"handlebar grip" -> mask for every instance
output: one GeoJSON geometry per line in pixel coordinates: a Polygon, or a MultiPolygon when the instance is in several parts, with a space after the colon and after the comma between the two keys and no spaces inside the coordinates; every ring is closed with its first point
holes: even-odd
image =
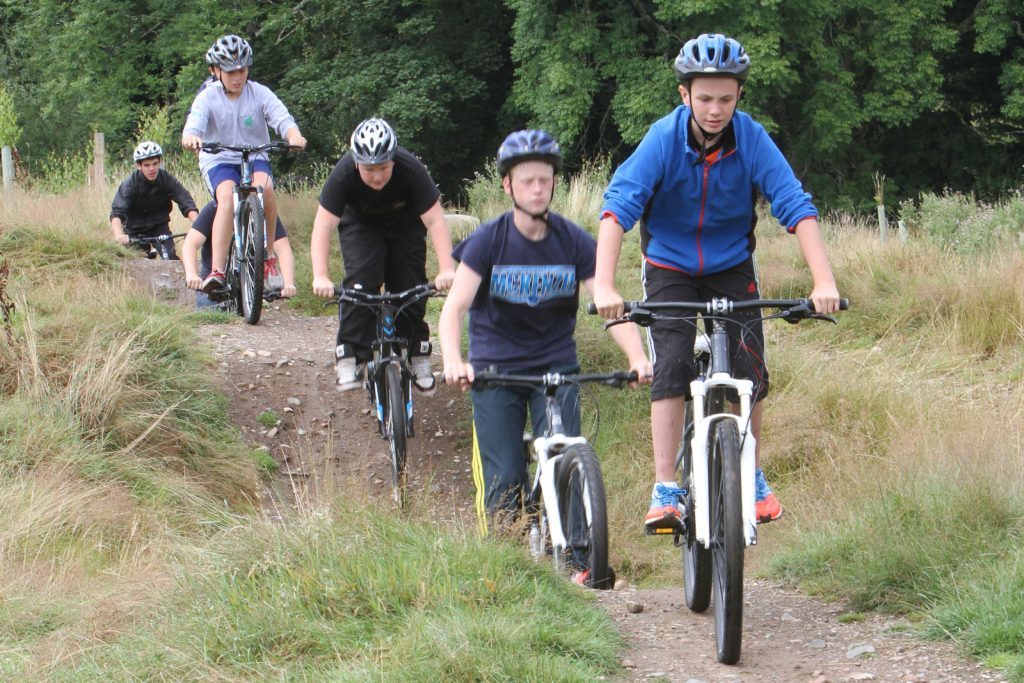
{"type": "Polygon", "coordinates": [[[591,302],[587,304],[586,313],[593,315],[597,314],[597,308],[595,303],[591,302]]]}
{"type": "MultiPolygon", "coordinates": [[[[840,298],[839,302],[839,306],[838,310],[849,310],[849,298],[840,298]]],[[[816,308],[812,300],[808,300],[811,309],[816,311],[816,308]]]]}
{"type": "MultiPolygon", "coordinates": [[[[627,313],[631,312],[635,308],[640,307],[642,302],[628,301],[623,301],[624,308],[624,312],[627,313]]],[[[594,315],[598,313],[598,311],[595,303],[589,302],[586,308],[586,312],[589,314],[594,315]]]]}

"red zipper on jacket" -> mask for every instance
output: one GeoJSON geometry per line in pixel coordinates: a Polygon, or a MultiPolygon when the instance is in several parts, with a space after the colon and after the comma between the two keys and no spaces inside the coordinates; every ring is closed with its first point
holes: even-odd
{"type": "Polygon", "coordinates": [[[708,179],[710,165],[706,160],[703,164],[703,177],[702,192],[701,207],[699,216],[697,238],[698,266],[696,274],[699,277],[703,271],[703,252],[701,242],[701,236],[703,225],[704,212],[706,203],[708,179]]]}

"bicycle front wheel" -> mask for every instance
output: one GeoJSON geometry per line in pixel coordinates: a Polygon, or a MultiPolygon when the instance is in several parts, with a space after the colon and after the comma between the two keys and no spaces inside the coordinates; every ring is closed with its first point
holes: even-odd
{"type": "Polygon", "coordinates": [[[614,581],[613,574],[608,564],[609,550],[605,490],[598,460],[593,448],[587,445],[577,445],[569,448],[563,456],[558,468],[557,479],[557,490],[562,528],[567,540],[566,557],[567,564],[574,570],[588,572],[585,583],[589,588],[612,589],[614,581]]]}
{"type": "Polygon", "coordinates": [[[704,612],[710,604],[711,592],[711,551],[697,540],[695,534],[692,470],[693,464],[692,440],[694,430],[692,401],[688,400],[685,404],[683,441],[679,460],[680,488],[688,492],[682,498],[684,529],[682,541],[682,556],[684,589],[687,606],[694,612],[704,612]]]}
{"type": "Polygon", "coordinates": [[[716,639],[718,661],[727,664],[734,664],[739,660],[741,646],[743,610],[743,569],[745,542],[743,531],[739,438],[737,425],[732,419],[721,419],[715,423],[711,433],[710,456],[710,534],[716,639]]]}
{"type": "Polygon", "coordinates": [[[386,396],[386,410],[385,431],[391,453],[393,500],[401,506],[404,502],[405,480],[405,470],[407,449],[406,413],[402,385],[402,380],[400,368],[397,362],[386,363],[384,376],[386,396]]]}
{"type": "Polygon", "coordinates": [[[243,317],[246,323],[253,325],[258,323],[261,315],[263,299],[265,248],[265,219],[263,207],[257,195],[253,194],[247,197],[242,207],[241,215],[243,239],[241,262],[241,308],[243,317]]]}
{"type": "Polygon", "coordinates": [[[233,235],[229,245],[227,261],[226,278],[226,285],[228,292],[228,298],[226,302],[228,310],[242,316],[241,293],[241,264],[237,247],[233,235]]]}

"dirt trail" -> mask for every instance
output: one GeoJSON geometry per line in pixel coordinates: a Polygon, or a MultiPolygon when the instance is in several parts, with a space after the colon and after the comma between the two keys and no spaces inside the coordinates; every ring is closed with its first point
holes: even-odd
{"type": "MultiPolygon", "coordinates": [[[[847,681],[1002,681],[1003,676],[964,659],[952,643],[923,642],[910,636],[911,627],[904,619],[876,616],[854,623],[840,623],[841,608],[767,582],[752,580],[746,583],[742,658],[737,666],[722,666],[715,659],[712,611],[697,615],[687,610],[680,586],[656,589],[637,589],[627,585],[613,591],[595,593],[629,644],[623,659],[627,681],[808,681],[816,683],[847,681]]],[[[332,485],[355,495],[390,496],[390,474],[386,443],[377,436],[364,391],[339,393],[334,389],[332,360],[336,319],[299,317],[272,305],[256,327],[235,323],[203,327],[216,357],[217,380],[231,399],[231,417],[251,443],[265,447],[280,464],[277,481],[265,500],[270,509],[298,504],[295,493],[332,485]],[[258,422],[259,414],[272,410],[282,418],[279,426],[269,429],[258,422]]],[[[410,489],[414,500],[429,501],[431,512],[441,518],[458,518],[471,523],[472,485],[467,447],[469,405],[465,395],[442,385],[435,396],[417,400],[417,436],[410,440],[410,489]]],[[[173,263],[136,260],[130,274],[156,291],[159,297],[191,305],[192,293],[181,290],[180,267],[173,263]]]]}

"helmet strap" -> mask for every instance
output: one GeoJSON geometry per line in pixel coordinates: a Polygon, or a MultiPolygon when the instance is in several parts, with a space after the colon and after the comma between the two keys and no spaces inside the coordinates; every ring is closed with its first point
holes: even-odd
{"type": "Polygon", "coordinates": [[[724,131],[714,134],[709,133],[702,128],[693,115],[692,108],[691,109],[691,115],[690,119],[700,132],[702,137],[700,154],[694,164],[700,164],[705,162],[707,157],[707,152],[710,140],[715,137],[722,135],[724,131]]]}

